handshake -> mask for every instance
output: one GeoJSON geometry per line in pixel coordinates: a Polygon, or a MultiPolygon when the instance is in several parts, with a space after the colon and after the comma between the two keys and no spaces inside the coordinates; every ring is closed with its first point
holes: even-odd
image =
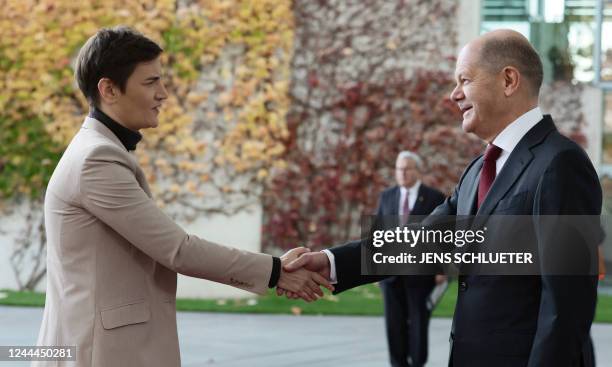
{"type": "Polygon", "coordinates": [[[308,302],[314,301],[323,296],[321,285],[333,292],[334,288],[330,282],[330,266],[328,256],[323,252],[310,252],[310,249],[303,247],[299,247],[291,250],[281,256],[281,272],[276,290],[279,296],[285,295],[288,299],[302,299],[308,302]]]}

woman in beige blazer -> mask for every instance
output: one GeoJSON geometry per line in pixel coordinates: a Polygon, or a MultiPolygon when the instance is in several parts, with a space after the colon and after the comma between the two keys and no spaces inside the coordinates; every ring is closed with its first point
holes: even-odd
{"type": "Polygon", "coordinates": [[[75,74],[79,87],[90,102],[91,112],[69,145],[54,172],[47,189],[44,208],[47,239],[47,287],[45,311],[37,344],[47,346],[76,346],[76,362],[51,361],[34,364],[49,366],[130,366],[180,366],[175,304],[177,273],[214,281],[260,294],[275,286],[302,292],[310,301],[321,294],[319,284],[332,289],[326,280],[314,273],[286,273],[282,268],[282,260],[293,258],[305,250],[293,250],[281,259],[215,244],[186,233],[156,206],[143,173],[132,153],[141,137],[139,129],[157,127],[159,108],[168,96],[161,79],[160,47],[144,36],[126,27],[99,30],[79,52],[75,74]]]}

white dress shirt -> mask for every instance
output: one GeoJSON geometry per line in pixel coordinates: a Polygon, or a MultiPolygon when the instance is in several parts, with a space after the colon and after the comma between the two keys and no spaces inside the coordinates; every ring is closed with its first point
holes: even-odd
{"type": "Polygon", "coordinates": [[[406,196],[409,195],[408,201],[409,203],[409,210],[412,211],[416,202],[418,194],[419,189],[421,184],[420,180],[416,180],[418,181],[411,187],[407,188],[400,186],[400,199],[398,205],[398,214],[401,215],[403,214],[403,206],[406,196]]]}
{"type": "MultiPolygon", "coordinates": [[[[500,172],[513,150],[520,141],[537,123],[543,119],[543,115],[539,107],[536,107],[521,116],[511,123],[494,139],[493,144],[502,149],[502,152],[496,162],[496,176],[500,172]]],[[[337,283],[337,278],[335,260],[333,253],[328,250],[323,250],[329,259],[330,267],[330,281],[333,285],[337,283]]],[[[400,200],[400,209],[399,213],[401,213],[401,205],[405,197],[404,191],[402,191],[402,197],[400,200]]],[[[409,199],[411,209],[415,206],[412,196],[409,199]]],[[[401,188],[409,192],[412,188],[408,190],[401,188]]],[[[413,199],[416,200],[416,193],[413,199]]]]}
{"type": "Polygon", "coordinates": [[[527,133],[531,129],[540,121],[543,119],[543,114],[538,106],[522,115],[510,124],[494,139],[493,144],[502,149],[502,152],[496,162],[496,175],[498,175],[511,153],[519,142],[527,133]]]}

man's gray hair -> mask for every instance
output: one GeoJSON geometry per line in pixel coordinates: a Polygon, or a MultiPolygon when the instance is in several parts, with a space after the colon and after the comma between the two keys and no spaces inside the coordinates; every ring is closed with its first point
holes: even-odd
{"type": "Polygon", "coordinates": [[[405,158],[412,159],[416,164],[418,169],[421,170],[423,169],[423,162],[419,155],[411,151],[401,151],[398,155],[396,161],[396,162],[400,160],[401,159],[407,159],[405,158]]]}

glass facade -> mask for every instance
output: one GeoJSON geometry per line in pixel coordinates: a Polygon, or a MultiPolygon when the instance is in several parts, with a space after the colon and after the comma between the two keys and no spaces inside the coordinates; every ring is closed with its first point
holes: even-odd
{"type": "MultiPolygon", "coordinates": [[[[599,73],[601,82],[612,84],[612,0],[602,0],[602,2],[599,6],[598,11],[600,11],[600,24],[599,28],[600,36],[599,34],[600,42],[600,63],[599,67],[600,69],[599,73]]],[[[606,89],[612,89],[612,85],[607,85],[606,89]]]]}
{"type": "Polygon", "coordinates": [[[606,91],[604,95],[604,113],[602,135],[603,135],[602,154],[602,163],[605,165],[612,165],[612,91],[606,91]]]}
{"type": "Polygon", "coordinates": [[[520,32],[528,38],[537,49],[543,60],[546,81],[563,80],[575,82],[592,82],[595,78],[594,57],[597,22],[597,0],[584,0],[580,1],[562,0],[483,0],[481,32],[502,28],[510,28],[520,32]]]}

